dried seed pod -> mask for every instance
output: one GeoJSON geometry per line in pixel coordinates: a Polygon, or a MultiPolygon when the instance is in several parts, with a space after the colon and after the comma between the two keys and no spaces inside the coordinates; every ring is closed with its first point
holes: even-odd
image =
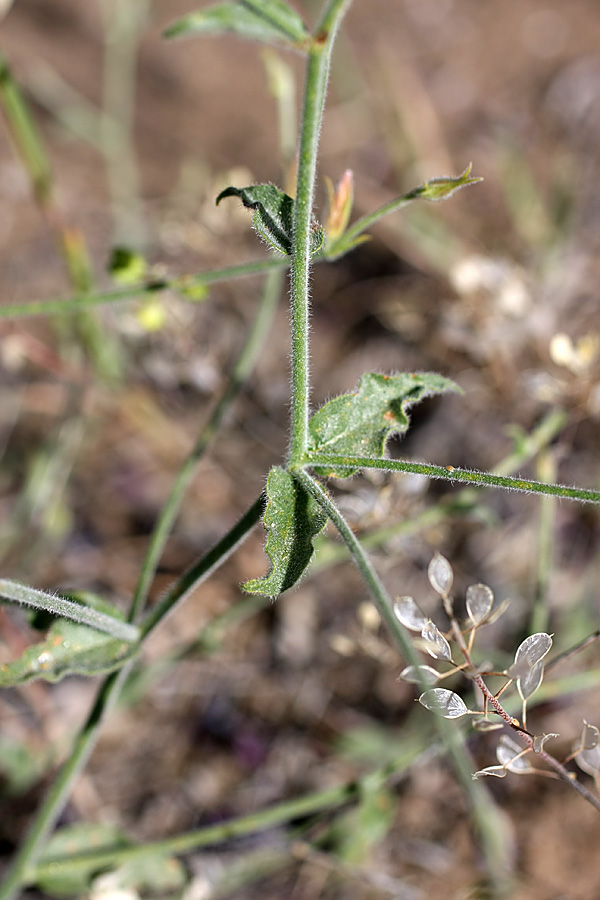
{"type": "Polygon", "coordinates": [[[434,688],[423,693],[419,698],[419,703],[429,710],[445,718],[458,718],[463,716],[469,712],[468,708],[460,696],[452,691],[442,688],[434,688]]]}
{"type": "Polygon", "coordinates": [[[549,651],[552,645],[552,636],[546,633],[536,633],[528,637],[521,643],[516,652],[513,665],[509,669],[507,673],[509,677],[515,680],[521,679],[528,675],[531,670],[544,658],[549,651]]]}
{"type": "Polygon", "coordinates": [[[451,651],[449,643],[439,630],[433,621],[429,619],[426,622],[421,632],[421,635],[425,643],[425,648],[430,655],[434,658],[452,662],[451,651]]]}
{"type": "Polygon", "coordinates": [[[410,665],[403,670],[400,677],[409,683],[420,684],[424,685],[437,683],[439,677],[439,673],[431,667],[426,665],[417,665],[419,666],[410,665]]]}
{"type": "Polygon", "coordinates": [[[466,604],[468,615],[474,625],[480,625],[486,620],[493,606],[494,598],[492,589],[483,583],[478,583],[468,587],[466,593],[466,604]]]}
{"type": "Polygon", "coordinates": [[[447,559],[442,555],[436,552],[428,567],[428,578],[431,585],[435,591],[443,597],[447,597],[452,587],[453,581],[453,571],[451,566],[447,559]]]}
{"type": "Polygon", "coordinates": [[[412,597],[408,596],[403,596],[396,599],[394,606],[394,613],[403,626],[412,631],[421,632],[428,620],[422,612],[412,597]]]}
{"type": "Polygon", "coordinates": [[[496,751],[496,755],[499,762],[509,771],[516,774],[521,774],[531,769],[531,764],[528,756],[520,755],[524,753],[524,748],[521,747],[507,735],[502,735],[496,751]]]}

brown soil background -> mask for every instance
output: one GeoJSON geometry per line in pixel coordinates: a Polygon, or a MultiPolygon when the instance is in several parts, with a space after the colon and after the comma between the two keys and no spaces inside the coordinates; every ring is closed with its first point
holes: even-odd
{"type": "MultiPolygon", "coordinates": [[[[472,0],[354,0],[334,63],[319,171],[337,181],[347,166],[356,172],[356,211],[361,214],[433,175],[459,173],[470,160],[485,182],[440,206],[411,210],[385,221],[352,257],[315,272],[313,342],[314,401],[353,387],[363,370],[436,370],[456,379],[466,394],[423,403],[399,452],[440,464],[490,469],[513,449],[510,427],[531,430],[553,406],[565,409],[569,421],[549,455],[560,482],[598,485],[600,355],[578,367],[559,365],[549,346],[554,334],[599,340],[599,265],[600,13],[596,0],[476,2],[472,0]],[[493,282],[465,288],[464,261],[476,257],[496,266],[493,282]]],[[[350,779],[364,768],[340,748],[340,738],[362,728],[383,736],[366,765],[400,738],[414,695],[395,679],[403,664],[371,622],[364,589],[349,564],[310,576],[296,590],[228,632],[217,653],[192,656],[170,670],[144,698],[114,712],[62,821],[116,821],[136,840],[155,839],[350,779]]],[[[111,385],[97,378],[86,355],[68,352],[50,321],[35,319],[0,323],[0,525],[4,575],[46,587],[90,589],[124,605],[133,590],[152,524],[235,355],[258,300],[260,285],[251,279],[216,287],[201,306],[168,296],[164,329],[150,334],[141,327],[130,302],[99,313],[107,338],[119,347],[123,376],[111,385]]],[[[280,179],[274,107],[257,47],[232,39],[164,42],[160,29],[194,5],[178,0],[154,2],[143,36],[136,80],[135,141],[144,221],[112,215],[103,156],[61,123],[70,85],[92,106],[102,103],[103,34],[99,3],[19,0],[0,26],[0,47],[30,99],[49,152],[64,220],[84,233],[100,286],[111,286],[104,269],[114,241],[140,242],[160,274],[176,276],[263,255],[235,202],[214,209],[214,197],[224,184],[280,179]]],[[[394,786],[394,821],[388,836],[353,866],[323,852],[296,853],[279,872],[233,894],[240,898],[483,898],[485,873],[463,797],[446,763],[421,761],[394,786]]],[[[526,631],[535,592],[540,502],[529,496],[481,493],[479,510],[389,540],[374,556],[389,589],[429,601],[425,570],[434,549],[443,552],[455,566],[458,595],[472,582],[484,581],[513,606],[489,638],[488,650],[510,655],[526,631]]],[[[267,471],[286,451],[287,313],[283,304],[255,374],[198,471],[153,588],[153,598],[225,531],[260,491],[267,471]]],[[[580,798],[550,780],[512,777],[489,785],[512,837],[515,900],[596,900],[600,895],[600,819],[580,798]]],[[[5,129],[0,127],[0,303],[69,295],[71,290],[51,233],[36,206],[5,129]]],[[[546,595],[557,644],[565,648],[598,627],[599,519],[596,510],[565,502],[555,505],[553,556],[546,595]]],[[[55,687],[39,683],[5,693],[0,708],[2,734],[53,765],[64,753],[92,698],[93,684],[69,678],[55,687]]],[[[259,532],[158,633],[144,654],[147,666],[187,643],[212,618],[240,600],[238,583],[265,570],[259,532]]],[[[413,519],[460,488],[363,477],[335,488],[356,530],[413,519]]],[[[535,714],[536,730],[558,732],[566,754],[583,718],[600,725],[598,686],[547,701],[535,714]]],[[[22,833],[48,779],[47,771],[18,796],[3,791],[0,835],[6,856],[22,833]]],[[[3,658],[14,656],[33,637],[21,617],[1,611],[3,658]]],[[[197,880],[224,868],[248,846],[188,859],[197,880]]],[[[480,766],[494,762],[491,742],[474,739],[470,747],[480,766]]],[[[573,672],[598,667],[597,648],[569,663],[573,672]]],[[[267,833],[260,846],[282,847],[284,833],[267,833]]],[[[529,464],[523,474],[546,479],[544,472],[529,464]]]]}

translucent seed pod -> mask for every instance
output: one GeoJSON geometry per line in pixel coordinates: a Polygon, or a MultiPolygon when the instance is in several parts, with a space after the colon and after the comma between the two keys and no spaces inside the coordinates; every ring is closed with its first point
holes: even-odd
{"type": "Polygon", "coordinates": [[[450,646],[447,640],[442,634],[432,620],[427,620],[421,632],[421,635],[425,643],[425,648],[430,655],[434,658],[452,662],[451,651],[450,646]]]}
{"type": "Polygon", "coordinates": [[[428,578],[431,585],[434,590],[443,597],[447,597],[452,587],[454,577],[452,568],[448,560],[442,555],[436,552],[428,567],[428,578]]]}
{"type": "Polygon", "coordinates": [[[394,606],[394,611],[396,618],[400,621],[403,626],[412,631],[421,632],[428,620],[422,612],[412,597],[408,596],[403,596],[396,599],[394,606]]]}
{"type": "Polygon", "coordinates": [[[466,593],[466,606],[469,617],[474,625],[480,625],[486,620],[490,613],[494,602],[494,597],[492,589],[483,583],[468,586],[466,593]]]}
{"type": "Polygon", "coordinates": [[[419,703],[429,710],[445,718],[459,718],[469,713],[469,711],[466,705],[460,696],[452,691],[442,688],[434,688],[423,693],[419,698],[419,703]]]}

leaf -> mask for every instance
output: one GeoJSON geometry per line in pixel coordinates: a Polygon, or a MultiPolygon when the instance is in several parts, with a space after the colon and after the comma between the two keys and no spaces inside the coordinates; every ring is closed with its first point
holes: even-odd
{"type": "Polygon", "coordinates": [[[429,710],[445,718],[458,718],[463,716],[469,712],[467,706],[459,695],[447,689],[441,688],[434,688],[423,693],[419,698],[419,703],[429,710]]]}
{"type": "Polygon", "coordinates": [[[472,163],[470,163],[458,177],[446,176],[434,177],[408,193],[405,197],[417,199],[419,198],[431,201],[437,201],[449,198],[459,190],[469,185],[483,181],[483,177],[471,177],[472,163]]]}
{"type": "Polygon", "coordinates": [[[306,491],[287,471],[280,467],[273,467],[268,476],[267,491],[268,502],[263,519],[268,535],[265,550],[271,561],[271,567],[265,576],[248,581],[242,585],[243,590],[274,597],[291,588],[303,574],[314,554],[313,540],[325,527],[327,516],[316,502],[306,491]]]}
{"type": "MultiPolygon", "coordinates": [[[[131,860],[95,882],[95,887],[100,888],[102,879],[106,882],[106,886],[113,892],[106,899],[131,896],[136,897],[160,897],[160,900],[175,900],[180,897],[188,879],[185,867],[181,861],[172,856],[158,852],[154,855],[131,860]]],[[[104,896],[98,889],[98,900],[104,896]]]]}
{"type": "MultiPolygon", "coordinates": [[[[405,434],[410,424],[407,411],[410,406],[431,395],[460,390],[452,381],[434,373],[404,373],[389,375],[367,373],[362,376],[358,390],[354,393],[341,395],[329,401],[310,419],[308,453],[315,458],[320,454],[339,455],[341,463],[344,456],[364,456],[382,459],[387,440],[394,435],[405,434]]],[[[316,458],[314,468],[318,474],[335,477],[337,472],[329,466],[319,466],[316,458]]],[[[348,470],[344,470],[344,477],[353,473],[348,470]]]]}
{"type": "Polygon", "coordinates": [[[491,611],[494,600],[494,596],[491,588],[483,583],[468,586],[466,593],[466,604],[468,615],[474,625],[479,625],[483,623],[491,611]]]}
{"type": "Polygon", "coordinates": [[[412,597],[408,596],[404,596],[396,599],[394,606],[394,613],[403,626],[412,631],[421,632],[428,620],[422,612],[412,597]]]}
{"type": "Polygon", "coordinates": [[[425,648],[430,655],[434,658],[452,662],[450,646],[447,640],[442,634],[432,620],[428,620],[422,630],[421,635],[426,644],[425,648]]]}
{"type": "Polygon", "coordinates": [[[434,590],[443,597],[447,597],[452,587],[453,581],[453,570],[448,560],[440,553],[436,552],[428,567],[428,578],[431,585],[434,590]]]}
{"type": "Polygon", "coordinates": [[[229,32],[241,37],[266,43],[276,43],[300,47],[308,43],[309,34],[302,19],[294,10],[281,0],[242,0],[242,2],[227,2],[216,4],[190,14],[175,22],[165,30],[164,36],[168,38],[192,36],[198,34],[221,34],[229,32]]]}
{"type": "MultiPolygon", "coordinates": [[[[21,684],[39,678],[52,682],[73,674],[90,676],[109,672],[119,667],[137,653],[138,645],[118,639],[95,629],[66,619],[54,619],[44,641],[31,646],[14,662],[0,665],[0,687],[21,684]]],[[[114,618],[122,615],[119,610],[96,598],[86,594],[87,601],[101,612],[114,618]]]]}
{"type": "MultiPolygon", "coordinates": [[[[291,197],[272,184],[260,184],[242,188],[228,187],[220,193],[216,199],[217,206],[224,198],[233,196],[238,197],[246,208],[253,209],[252,225],[261,238],[275,250],[285,255],[290,255],[292,251],[293,234],[294,202],[291,197]]],[[[312,255],[316,254],[322,246],[324,239],[323,229],[313,221],[311,236],[310,251],[312,255]]]]}
{"type": "Polygon", "coordinates": [[[57,861],[57,865],[52,865],[51,870],[34,882],[43,892],[53,897],[79,897],[87,895],[97,871],[97,863],[92,863],[89,869],[82,865],[75,868],[62,867],[58,864],[58,860],[64,860],[81,853],[88,853],[117,850],[126,847],[129,843],[125,836],[116,826],[105,824],[79,823],[58,829],[50,838],[39,860],[40,866],[45,867],[57,861]]]}

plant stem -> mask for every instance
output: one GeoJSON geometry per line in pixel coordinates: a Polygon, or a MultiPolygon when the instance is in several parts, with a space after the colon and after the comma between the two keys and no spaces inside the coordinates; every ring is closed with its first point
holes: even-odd
{"type": "Polygon", "coordinates": [[[182,575],[165,595],[149,612],[139,625],[143,641],[165,619],[168,614],[233,553],[246,537],[249,532],[259,520],[264,510],[267,495],[263,492],[244,515],[216,545],[182,575]]]}
{"type": "MultiPolygon", "coordinates": [[[[436,719],[436,725],[453,765],[456,774],[469,800],[474,819],[479,833],[490,876],[499,892],[504,892],[508,883],[504,864],[508,857],[508,849],[504,840],[502,825],[489,792],[473,781],[464,739],[443,719],[436,719]]],[[[410,663],[419,666],[421,660],[413,645],[411,638],[395,616],[391,599],[363,548],[343,516],[318,482],[305,472],[301,471],[294,475],[326,512],[349,549],[360,572],[370,591],[377,608],[396,644],[410,663]]]]}
{"type": "Polygon", "coordinates": [[[291,290],[291,354],[292,376],[291,427],[289,454],[289,466],[298,465],[304,459],[308,442],[309,394],[309,289],[310,247],[317,152],[332,50],[335,34],[350,0],[329,0],[319,26],[308,51],[305,91],[300,136],[297,183],[294,213],[294,230],[292,247],[291,290]]]}
{"type": "MultiPolygon", "coordinates": [[[[28,880],[46,841],[69,797],[73,783],[85,765],[95,744],[103,718],[116,700],[131,666],[127,665],[108,676],[101,685],[90,713],[75,742],[69,758],[57,775],[38,811],[27,836],[14,857],[12,865],[0,887],[0,900],[14,900],[23,884],[28,880]]],[[[262,494],[247,512],[220,541],[180,578],[162,601],[148,614],[141,627],[142,643],[178,602],[210,575],[240,544],[260,517],[264,504],[264,498],[262,494]]]]}
{"type": "Polygon", "coordinates": [[[54,594],[50,594],[10,580],[0,579],[0,596],[14,602],[38,609],[44,610],[50,613],[90,627],[107,634],[119,640],[135,643],[139,636],[138,629],[132,625],[91,607],[54,594]]]}
{"type": "Polygon", "coordinates": [[[179,471],[154,529],[143,564],[130,612],[130,621],[135,621],[143,608],[162,552],[199,460],[214,437],[232,403],[253,369],[266,335],[270,327],[283,285],[284,270],[280,268],[269,272],[266,278],[260,305],[244,344],[230,375],[226,386],[209,419],[203,428],[190,454],[179,471]]]}
{"type": "Polygon", "coordinates": [[[585,502],[600,503],[600,491],[540,482],[447,466],[441,466],[394,459],[363,457],[337,457],[319,453],[311,456],[304,462],[311,466],[320,466],[337,469],[341,476],[346,469],[372,468],[387,471],[396,471],[411,474],[419,474],[430,478],[469,483],[483,487],[496,487],[521,492],[542,494],[585,502]]]}
{"type": "Polygon", "coordinates": [[[422,752],[422,741],[409,739],[399,754],[376,769],[368,771],[358,779],[283,802],[263,810],[221,823],[142,845],[95,851],[43,860],[35,869],[35,880],[48,877],[57,872],[97,871],[103,868],[151,856],[184,853],[249,835],[315,814],[338,809],[360,798],[362,782],[371,782],[375,776],[383,781],[403,774],[422,752]]]}
{"type": "Polygon", "coordinates": [[[395,642],[401,649],[404,656],[414,665],[419,665],[420,659],[414,648],[410,637],[395,615],[391,599],[369,558],[344,517],[319,483],[304,471],[295,472],[296,478],[327,514],[347,546],[372,596],[380,614],[395,642]]]}
{"type": "Polygon", "coordinates": [[[29,881],[34,866],[50,833],[68,800],[74,781],[84,767],[95,744],[103,717],[114,704],[129,669],[126,665],[119,671],[108,676],[102,684],[97,694],[94,705],[83,727],[77,737],[68,759],[54,780],[44,800],[38,810],[35,818],[25,839],[21,845],[0,887],[0,900],[14,900],[19,894],[21,887],[29,881]]]}
{"type": "Polygon", "coordinates": [[[92,293],[82,293],[68,297],[34,301],[0,306],[0,318],[9,318],[55,314],[78,308],[124,301],[168,290],[178,291],[185,295],[188,290],[232,279],[262,274],[274,269],[287,267],[289,263],[288,258],[271,256],[265,259],[226,267],[192,275],[179,276],[168,280],[155,281],[111,291],[92,293]]]}

